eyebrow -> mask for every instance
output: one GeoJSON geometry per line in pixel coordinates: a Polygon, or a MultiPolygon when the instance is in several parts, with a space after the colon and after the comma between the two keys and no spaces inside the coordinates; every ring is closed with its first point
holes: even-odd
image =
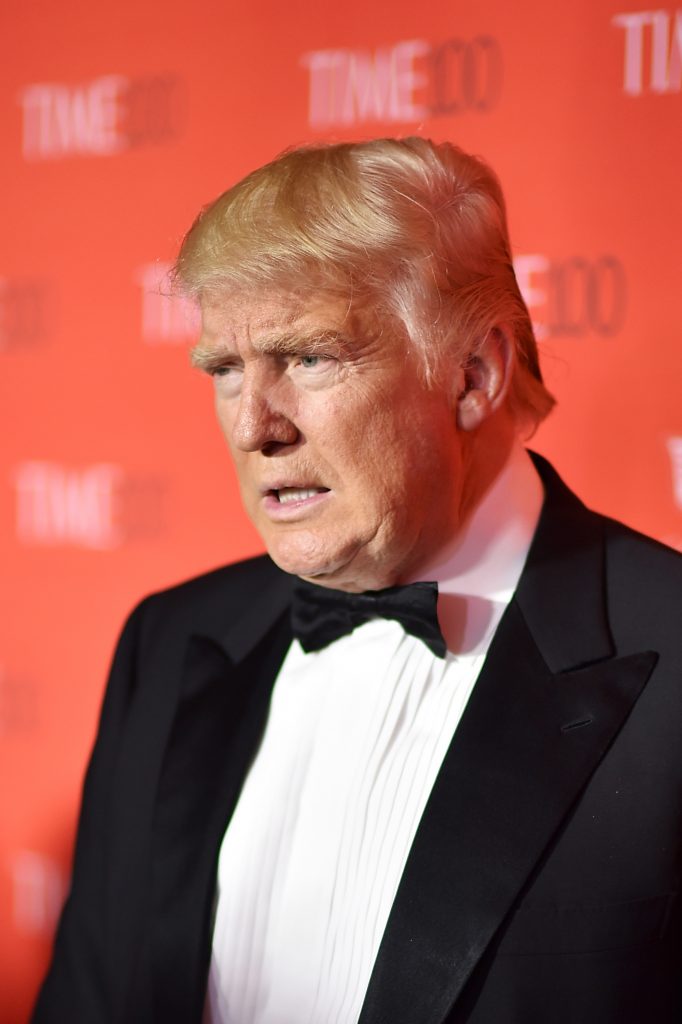
{"type": "MultiPolygon", "coordinates": [[[[310,355],[323,349],[339,352],[347,350],[349,346],[349,339],[339,330],[312,329],[308,331],[297,331],[263,337],[252,342],[252,347],[257,353],[265,355],[286,355],[303,354],[310,355]]],[[[240,360],[234,351],[225,342],[212,345],[200,342],[190,352],[191,363],[194,367],[208,372],[225,363],[240,360]]]]}

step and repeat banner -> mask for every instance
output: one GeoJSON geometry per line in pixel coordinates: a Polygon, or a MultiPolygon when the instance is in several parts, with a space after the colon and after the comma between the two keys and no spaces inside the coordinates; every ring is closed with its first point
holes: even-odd
{"type": "Polygon", "coordinates": [[[682,404],[680,400],[682,7],[666,4],[649,9],[641,0],[477,0],[394,0],[387,2],[312,0],[120,0],[116,3],[30,1],[4,7],[0,119],[3,143],[0,248],[0,371],[3,423],[0,468],[2,599],[0,658],[0,1020],[5,1024],[25,1022],[48,957],[54,926],[67,886],[79,793],[115,636],[127,611],[144,593],[262,549],[240,508],[234,478],[212,417],[211,383],[190,368],[187,352],[196,330],[194,312],[168,297],[164,281],[179,241],[200,207],[250,170],[294,143],[412,134],[452,140],[492,162],[506,189],[518,277],[536,327],[545,375],[560,404],[533,441],[591,506],[682,548],[682,404]]]}

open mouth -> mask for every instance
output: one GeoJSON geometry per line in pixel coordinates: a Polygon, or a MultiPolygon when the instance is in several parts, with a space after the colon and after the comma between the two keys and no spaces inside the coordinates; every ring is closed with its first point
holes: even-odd
{"type": "Polygon", "coordinates": [[[298,488],[292,487],[286,487],[279,489],[272,489],[268,493],[282,505],[292,503],[305,501],[315,497],[320,494],[326,493],[331,489],[323,487],[298,488]]]}

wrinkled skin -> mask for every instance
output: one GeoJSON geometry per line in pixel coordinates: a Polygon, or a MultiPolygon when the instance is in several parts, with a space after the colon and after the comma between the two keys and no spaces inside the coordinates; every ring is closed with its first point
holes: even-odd
{"type": "Polygon", "coordinates": [[[244,505],[274,561],[284,570],[323,585],[352,591],[376,589],[413,579],[454,537],[475,491],[471,469],[474,434],[496,406],[486,376],[467,382],[462,369],[454,367],[447,383],[427,388],[407,341],[396,332],[364,329],[361,317],[349,315],[346,304],[330,297],[301,303],[288,296],[231,294],[203,302],[203,333],[193,359],[214,378],[217,415],[235,463],[244,505]]]}

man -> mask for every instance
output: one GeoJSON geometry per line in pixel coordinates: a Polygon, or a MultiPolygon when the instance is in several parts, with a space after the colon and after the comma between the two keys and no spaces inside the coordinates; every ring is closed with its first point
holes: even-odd
{"type": "Polygon", "coordinates": [[[680,561],[673,552],[585,509],[541,459],[531,460],[520,443],[553,405],[542,383],[530,321],[514,279],[501,192],[490,169],[453,146],[408,138],[291,151],[232,188],[201,215],[182,244],[176,280],[202,306],[203,332],[193,360],[213,377],[218,417],[235,463],[244,503],[270,555],[221,570],[145,600],[131,616],[118,648],[85,787],[72,886],[34,1022],[249,1024],[549,1024],[665,1024],[679,1019],[680,718],[682,653],[679,627],[680,561]]]}

